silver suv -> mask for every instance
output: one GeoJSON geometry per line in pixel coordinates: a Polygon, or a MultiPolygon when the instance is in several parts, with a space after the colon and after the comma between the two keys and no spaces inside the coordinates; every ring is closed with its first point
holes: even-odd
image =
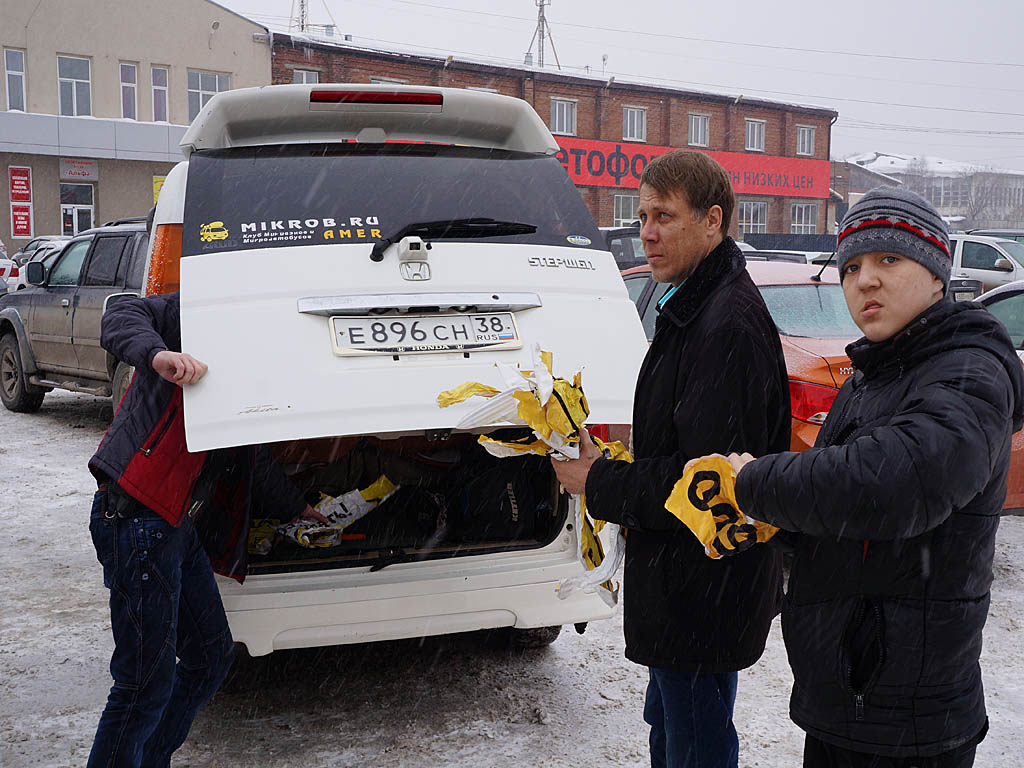
{"type": "Polygon", "coordinates": [[[124,295],[140,295],[148,248],[148,237],[144,219],[124,219],[84,232],[72,239],[49,268],[44,261],[30,261],[25,267],[28,286],[0,299],[0,401],[9,411],[34,412],[41,407],[45,393],[57,387],[120,399],[130,381],[131,368],[117,361],[99,345],[101,318],[109,303],[124,295]]]}

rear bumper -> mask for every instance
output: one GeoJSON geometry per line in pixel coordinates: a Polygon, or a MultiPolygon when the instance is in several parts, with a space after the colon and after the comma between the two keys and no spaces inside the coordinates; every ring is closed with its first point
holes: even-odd
{"type": "Polygon", "coordinates": [[[232,634],[253,655],[264,655],[274,650],[408,638],[501,627],[532,628],[590,621],[609,617],[613,611],[599,594],[576,592],[561,601],[554,590],[560,580],[582,573],[582,566],[564,552],[515,553],[396,565],[371,574],[366,568],[249,577],[243,585],[221,579],[220,586],[232,634]]]}

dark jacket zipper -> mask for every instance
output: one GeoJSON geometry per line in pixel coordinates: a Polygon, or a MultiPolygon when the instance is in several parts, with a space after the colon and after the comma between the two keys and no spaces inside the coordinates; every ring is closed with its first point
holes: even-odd
{"type": "Polygon", "coordinates": [[[143,451],[143,456],[148,457],[157,446],[171,426],[177,411],[176,405],[170,409],[164,422],[159,430],[143,451]]]}
{"type": "MultiPolygon", "coordinates": [[[[850,648],[847,649],[847,683],[854,696],[856,721],[864,721],[864,700],[868,689],[872,687],[880,674],[881,668],[884,662],[883,640],[881,630],[881,623],[882,619],[878,605],[872,602],[871,609],[875,618],[875,639],[879,652],[878,663],[870,678],[865,682],[860,690],[854,690],[852,678],[852,661],[850,657],[850,648]]],[[[868,602],[864,600],[858,608],[854,617],[854,623],[858,624],[862,618],[868,602]]]]}

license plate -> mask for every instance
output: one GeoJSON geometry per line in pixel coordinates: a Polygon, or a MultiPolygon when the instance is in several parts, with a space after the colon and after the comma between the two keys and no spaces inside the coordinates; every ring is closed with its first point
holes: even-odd
{"type": "Polygon", "coordinates": [[[335,316],[330,318],[333,352],[341,356],[417,354],[451,352],[468,352],[489,349],[518,349],[522,346],[512,312],[490,314],[374,316],[359,317],[335,316]]]}
{"type": "Polygon", "coordinates": [[[973,292],[954,292],[954,301],[968,301],[972,300],[974,295],[973,292]]]}

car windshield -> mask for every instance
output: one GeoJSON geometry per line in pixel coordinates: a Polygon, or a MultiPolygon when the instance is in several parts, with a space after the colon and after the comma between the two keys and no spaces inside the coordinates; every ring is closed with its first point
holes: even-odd
{"type": "MultiPolygon", "coordinates": [[[[563,168],[554,157],[511,151],[424,144],[359,144],[351,143],[274,146],[193,152],[189,164],[183,239],[183,256],[214,251],[292,246],[380,242],[413,223],[477,219],[520,223],[537,229],[511,228],[489,234],[488,241],[600,248],[603,240],[592,217],[563,168]]],[[[446,240],[474,240],[482,232],[467,231],[446,233],[446,240]]]]}
{"type": "Polygon", "coordinates": [[[840,285],[834,284],[765,285],[759,288],[767,306],[781,334],[796,337],[851,339],[859,338],[862,334],[850,316],[840,285]]]}

